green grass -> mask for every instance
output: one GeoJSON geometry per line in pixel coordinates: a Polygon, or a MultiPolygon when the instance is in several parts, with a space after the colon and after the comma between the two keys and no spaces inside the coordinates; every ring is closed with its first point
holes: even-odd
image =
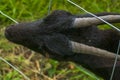
{"type": "MultiPolygon", "coordinates": [[[[33,52],[21,46],[16,45],[6,40],[4,36],[4,31],[6,27],[12,24],[14,24],[14,22],[13,22],[4,16],[0,14],[0,56],[4,57],[4,58],[15,66],[17,66],[19,70],[20,70],[27,76],[32,80],[75,80],[97,80],[95,79],[103,80],[97,76],[86,69],[85,69],[82,67],[77,65],[70,62],[60,62],[45,58],[39,54],[35,54],[35,52],[33,52]]],[[[47,16],[48,12],[48,1],[50,0],[0,0],[0,10],[4,12],[6,14],[15,19],[16,21],[21,22],[27,22],[36,20],[44,17],[47,16]]],[[[120,13],[120,8],[119,10],[120,5],[120,1],[118,0],[83,0],[85,1],[79,0],[71,0],[77,3],[84,8],[89,11],[93,13],[104,12],[115,12],[120,13]]],[[[24,80],[23,76],[9,66],[5,63],[1,61],[0,62],[0,80],[24,80]]],[[[52,3],[51,12],[55,10],[65,10],[70,12],[74,14],[83,14],[84,12],[72,5],[65,0],[53,0],[52,3]]],[[[109,28],[106,25],[101,28],[109,28]]]]}

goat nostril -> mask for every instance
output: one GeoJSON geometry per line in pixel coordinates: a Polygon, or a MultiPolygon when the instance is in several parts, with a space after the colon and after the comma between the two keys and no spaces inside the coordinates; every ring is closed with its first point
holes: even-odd
{"type": "Polygon", "coordinates": [[[12,31],[15,26],[16,25],[11,25],[5,29],[5,32],[9,32],[8,33],[12,31]]]}
{"type": "Polygon", "coordinates": [[[5,29],[5,37],[9,39],[9,38],[13,38],[12,37],[11,31],[12,31],[11,27],[9,27],[5,29]]]}
{"type": "Polygon", "coordinates": [[[5,37],[8,38],[9,38],[10,34],[9,33],[9,29],[6,29],[5,32],[5,37]]]}

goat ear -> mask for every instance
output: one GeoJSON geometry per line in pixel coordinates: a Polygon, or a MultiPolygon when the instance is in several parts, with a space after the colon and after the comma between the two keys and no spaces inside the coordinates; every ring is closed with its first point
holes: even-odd
{"type": "Polygon", "coordinates": [[[45,45],[47,48],[47,49],[53,53],[57,54],[61,56],[66,56],[73,55],[72,49],[70,48],[69,39],[65,36],[61,34],[53,34],[52,36],[48,36],[44,39],[45,43],[45,45]]]}

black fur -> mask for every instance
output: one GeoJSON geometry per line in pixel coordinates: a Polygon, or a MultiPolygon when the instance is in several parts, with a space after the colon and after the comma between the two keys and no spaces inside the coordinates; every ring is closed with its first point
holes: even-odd
{"type": "MultiPolygon", "coordinates": [[[[76,17],[93,17],[89,15],[84,15],[76,16],[71,14],[71,13],[64,11],[54,11],[53,13],[49,15],[45,18],[44,19],[29,23],[22,23],[8,27],[5,32],[6,38],[11,41],[15,43],[20,44],[33,50],[37,52],[40,52],[43,56],[49,55],[50,58],[61,61],[72,61],[80,64],[96,73],[105,78],[105,80],[109,80],[112,69],[112,68],[114,61],[106,58],[103,58],[96,56],[84,54],[77,54],[72,52],[71,45],[69,42],[69,40],[73,40],[74,41],[92,46],[103,49],[113,52],[117,52],[116,51],[120,37],[119,33],[116,31],[111,29],[109,30],[99,30],[96,26],[96,25],[91,26],[87,26],[83,28],[76,28],[78,29],[73,28],[73,22],[76,17]],[[48,54],[45,53],[48,52],[48,54]]],[[[119,80],[120,78],[120,61],[118,61],[117,64],[117,68],[114,75],[114,79],[112,80],[119,80]]],[[[103,13],[101,14],[95,14],[98,16],[108,15],[113,13],[103,13]]],[[[116,13],[115,13],[112,15],[116,15],[116,13]]]]}

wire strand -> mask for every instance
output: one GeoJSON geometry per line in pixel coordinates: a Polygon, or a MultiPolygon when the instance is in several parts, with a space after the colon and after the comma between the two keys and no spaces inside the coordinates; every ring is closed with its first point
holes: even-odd
{"type": "Polygon", "coordinates": [[[97,16],[90,12],[89,12],[80,6],[73,2],[69,0],[66,0],[77,7],[85,12],[89,14],[102,21],[113,28],[120,32],[120,29],[119,29],[113,25],[101,18],[97,16]]]}
{"type": "Polygon", "coordinates": [[[17,24],[18,24],[18,22],[9,16],[5,14],[0,10],[0,13],[4,16],[8,18],[17,24]]]}
{"type": "MultiPolygon", "coordinates": [[[[89,12],[80,6],[73,2],[69,0],[66,0],[77,7],[85,12],[89,14],[102,21],[110,26],[120,32],[120,29],[119,29],[113,25],[101,18],[95,15],[90,12],[89,12]]],[[[110,79],[111,80],[113,79],[113,77],[116,65],[118,58],[119,51],[120,47],[120,40],[119,43],[116,56],[115,59],[113,66],[113,67],[110,79]]]]}
{"type": "Polygon", "coordinates": [[[52,0],[49,0],[48,12],[48,16],[49,15],[51,10],[52,0]]]}
{"type": "MultiPolygon", "coordinates": [[[[6,63],[10,66],[15,70],[21,74],[26,80],[30,80],[30,78],[29,78],[23,73],[11,64],[6,60],[4,58],[0,57],[0,61],[1,60],[6,63]]],[[[1,11],[0,12],[1,14],[11,20],[17,24],[18,24],[18,22],[10,17],[10,16],[7,15],[1,11]]]]}
{"type": "Polygon", "coordinates": [[[115,69],[117,63],[118,57],[120,46],[120,41],[119,39],[118,49],[117,50],[115,59],[112,71],[110,79],[111,80],[113,79],[113,77],[115,69]]]}
{"type": "Polygon", "coordinates": [[[30,80],[28,77],[15,67],[3,58],[1,57],[0,56],[0,60],[4,61],[6,63],[10,66],[15,70],[21,74],[26,80],[30,80]]]}

